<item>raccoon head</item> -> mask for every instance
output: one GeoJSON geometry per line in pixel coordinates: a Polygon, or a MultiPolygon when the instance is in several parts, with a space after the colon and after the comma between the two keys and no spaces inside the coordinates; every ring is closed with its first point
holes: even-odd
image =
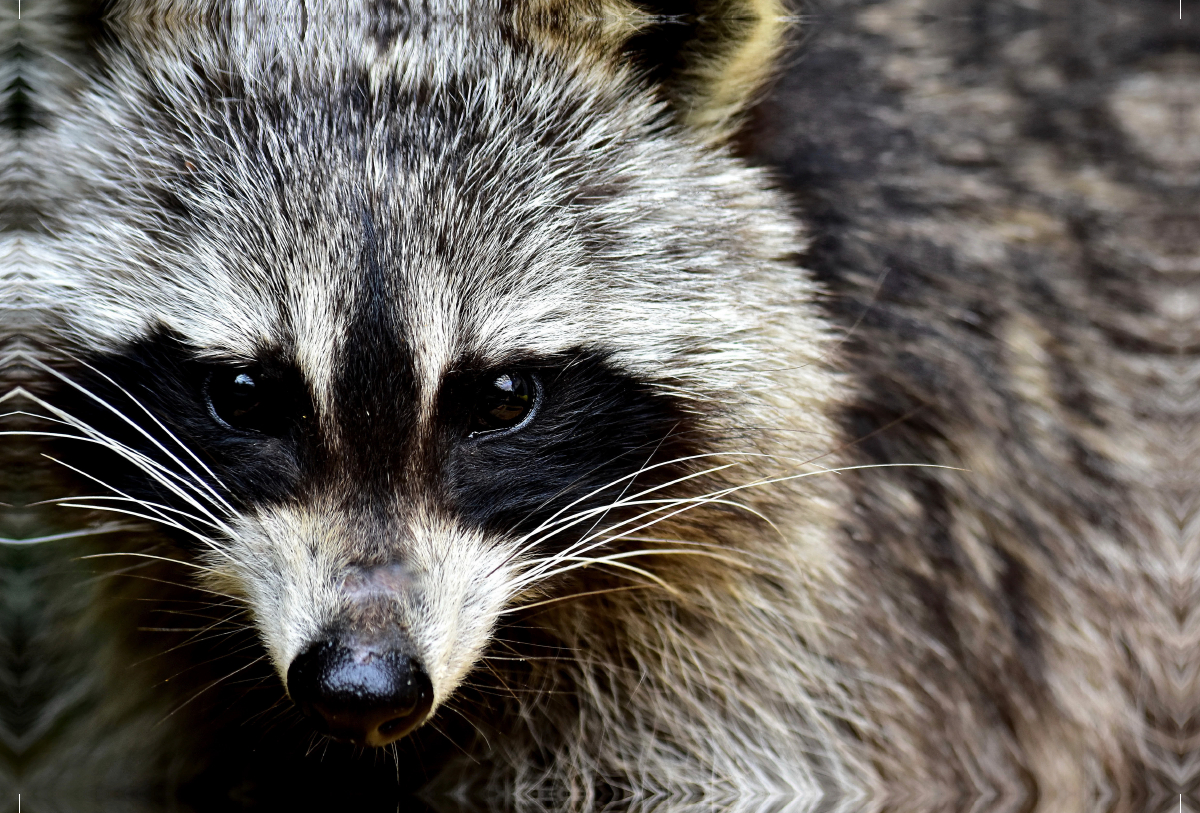
{"type": "Polygon", "coordinates": [[[390,743],[419,726],[474,668],[506,610],[583,564],[601,562],[633,528],[665,518],[649,500],[679,497],[656,489],[696,471],[695,456],[730,448],[732,434],[784,410],[795,438],[819,423],[828,383],[816,364],[824,332],[806,305],[813,292],[789,260],[799,248],[795,227],[761,177],[675,124],[651,91],[631,73],[475,30],[431,33],[403,55],[321,71],[276,59],[260,70],[227,53],[160,64],[142,55],[113,56],[110,80],[85,96],[59,127],[59,147],[82,157],[72,179],[76,214],[65,212],[44,280],[77,358],[57,404],[106,456],[76,464],[190,541],[212,585],[247,602],[272,663],[294,699],[326,732],[371,746],[390,743]]]}

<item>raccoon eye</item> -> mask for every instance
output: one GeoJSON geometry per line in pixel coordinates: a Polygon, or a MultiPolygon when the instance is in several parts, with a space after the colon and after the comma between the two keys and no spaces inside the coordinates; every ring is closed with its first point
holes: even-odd
{"type": "Polygon", "coordinates": [[[261,431],[262,405],[264,398],[264,389],[259,371],[253,368],[234,368],[211,373],[206,382],[205,393],[211,413],[222,424],[231,429],[261,431]]]}
{"type": "Polygon", "coordinates": [[[508,371],[485,378],[476,397],[475,411],[472,423],[472,436],[503,430],[519,428],[531,419],[535,411],[540,385],[533,376],[512,371],[508,371]]]}

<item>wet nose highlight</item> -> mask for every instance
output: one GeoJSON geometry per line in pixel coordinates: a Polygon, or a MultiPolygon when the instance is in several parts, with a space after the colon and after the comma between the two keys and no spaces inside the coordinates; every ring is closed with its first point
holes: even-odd
{"type": "Polygon", "coordinates": [[[396,648],[349,644],[327,640],[312,645],[294,659],[288,670],[288,691],[296,705],[326,733],[335,738],[373,746],[383,746],[402,738],[413,731],[426,719],[432,706],[433,692],[430,679],[415,659],[396,648]]]}

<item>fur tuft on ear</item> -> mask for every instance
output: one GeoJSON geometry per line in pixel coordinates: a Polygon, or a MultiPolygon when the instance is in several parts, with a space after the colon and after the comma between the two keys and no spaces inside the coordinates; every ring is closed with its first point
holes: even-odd
{"type": "Polygon", "coordinates": [[[719,146],[733,139],[744,122],[744,114],[771,78],[797,19],[780,0],[605,0],[529,0],[512,10],[521,33],[555,53],[587,52],[594,62],[631,62],[657,90],[675,114],[675,120],[706,146],[719,146]]]}
{"type": "Polygon", "coordinates": [[[680,73],[678,95],[682,123],[709,143],[724,141],[732,137],[743,123],[743,115],[770,78],[786,45],[788,33],[795,21],[779,0],[718,0],[713,11],[706,14],[696,39],[685,53],[685,69],[680,73]]]}
{"type": "Polygon", "coordinates": [[[655,21],[642,29],[627,49],[659,82],[681,125],[691,131],[700,142],[713,147],[733,139],[744,122],[744,115],[776,70],[796,19],[781,0],[648,0],[640,4],[655,21]]]}

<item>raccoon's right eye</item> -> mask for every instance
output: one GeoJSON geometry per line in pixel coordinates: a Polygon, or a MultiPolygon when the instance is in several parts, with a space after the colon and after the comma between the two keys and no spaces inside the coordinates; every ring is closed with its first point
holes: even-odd
{"type": "Polygon", "coordinates": [[[210,411],[217,421],[229,428],[239,430],[262,431],[264,388],[260,372],[253,368],[236,368],[216,371],[210,374],[205,385],[205,393],[210,411]]]}
{"type": "Polygon", "coordinates": [[[536,412],[538,397],[541,391],[541,384],[535,376],[514,371],[490,375],[482,382],[475,396],[472,437],[519,429],[528,423],[536,412]]]}

